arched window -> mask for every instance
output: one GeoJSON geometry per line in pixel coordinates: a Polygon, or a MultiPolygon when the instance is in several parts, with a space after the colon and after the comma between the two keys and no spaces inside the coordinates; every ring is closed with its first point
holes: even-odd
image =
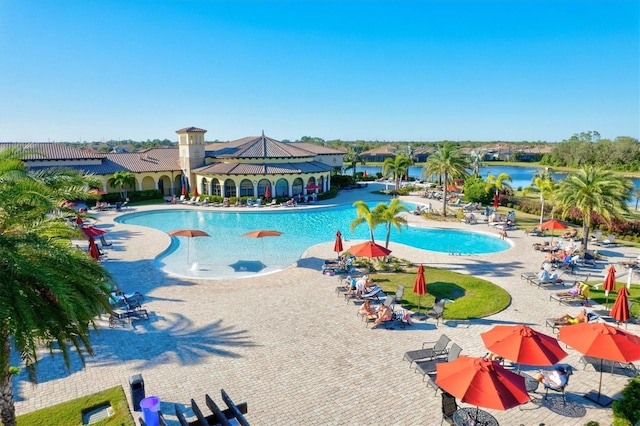
{"type": "Polygon", "coordinates": [[[273,195],[277,197],[286,197],[290,196],[289,191],[288,183],[286,179],[282,178],[276,182],[275,188],[275,192],[273,195]]]}
{"type": "Polygon", "coordinates": [[[235,197],[237,196],[236,191],[236,186],[235,182],[231,179],[227,179],[224,183],[224,188],[225,196],[228,197],[235,197]]]}
{"type": "Polygon", "coordinates": [[[318,186],[320,187],[319,190],[320,192],[324,192],[325,188],[325,180],[324,176],[321,176],[318,180],[318,186]]]}
{"type": "MultiPolygon", "coordinates": [[[[266,187],[270,185],[270,181],[267,179],[261,179],[258,183],[258,197],[264,197],[266,193],[266,187]]],[[[274,197],[273,193],[271,193],[270,197],[274,197]]],[[[273,191],[272,187],[271,189],[270,187],[270,191],[273,191]]]]}
{"type": "Polygon", "coordinates": [[[208,182],[206,178],[203,178],[201,182],[201,186],[200,193],[203,195],[209,195],[209,187],[208,182]]]}
{"type": "Polygon", "coordinates": [[[220,183],[218,179],[212,179],[211,185],[212,189],[211,195],[221,196],[221,190],[220,183]]]}
{"type": "Polygon", "coordinates": [[[243,197],[253,197],[254,195],[254,190],[253,183],[248,179],[243,179],[240,185],[240,196],[243,197]]]}
{"type": "Polygon", "coordinates": [[[303,180],[300,178],[296,178],[293,183],[292,188],[292,195],[296,195],[304,193],[303,192],[303,180]]]}

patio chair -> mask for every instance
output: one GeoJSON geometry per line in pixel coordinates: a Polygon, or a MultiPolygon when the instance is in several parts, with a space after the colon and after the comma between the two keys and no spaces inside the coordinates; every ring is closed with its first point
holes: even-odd
{"type": "Polygon", "coordinates": [[[612,234],[605,237],[607,238],[603,240],[598,244],[605,247],[607,247],[614,246],[618,244],[614,241],[616,241],[616,236],[612,234]]]}
{"type": "Polygon", "coordinates": [[[403,296],[405,287],[402,285],[398,285],[395,294],[393,298],[394,306],[402,301],[403,296]]]}
{"type": "Polygon", "coordinates": [[[435,303],[430,310],[425,313],[426,317],[435,319],[436,321],[436,325],[438,325],[440,320],[443,316],[445,304],[445,299],[441,299],[435,303]]]}
{"type": "Polygon", "coordinates": [[[588,300],[590,290],[590,286],[584,283],[581,283],[579,293],[576,295],[571,295],[565,294],[568,292],[554,293],[550,294],[550,300],[555,300],[564,305],[568,306],[577,305],[581,305],[587,302],[588,300]]]}
{"type": "Polygon", "coordinates": [[[178,406],[178,404],[174,404],[174,408],[176,417],[178,420],[180,424],[180,426],[189,426],[189,423],[184,416],[184,415],[180,410],[178,406]]]}
{"type": "Polygon", "coordinates": [[[242,426],[249,426],[249,422],[245,419],[244,415],[247,411],[245,404],[236,405],[227,394],[224,389],[221,389],[221,395],[223,400],[227,406],[234,419],[242,426]]]}
{"type": "Polygon", "coordinates": [[[192,410],[198,421],[200,426],[209,426],[209,423],[205,417],[196,403],[194,399],[191,399],[191,406],[192,410]]]}
{"type": "Polygon", "coordinates": [[[429,373],[436,372],[436,364],[444,362],[449,362],[453,361],[458,358],[462,350],[461,347],[454,343],[448,353],[446,359],[438,358],[422,361],[416,361],[416,365],[415,372],[419,372],[423,377],[423,381],[425,380],[425,376],[429,373]]]}
{"type": "Polygon", "coordinates": [[[445,420],[449,424],[454,424],[453,418],[453,414],[457,411],[458,407],[456,400],[454,396],[446,392],[442,392],[441,397],[442,395],[442,416],[441,425],[445,420]]]}
{"type": "Polygon", "coordinates": [[[543,382],[545,393],[544,399],[546,399],[548,395],[548,391],[550,390],[554,392],[562,393],[563,404],[566,404],[565,390],[569,383],[570,376],[572,375],[572,367],[568,365],[561,366],[566,370],[567,381],[563,386],[559,387],[555,387],[543,382]]]}
{"type": "Polygon", "coordinates": [[[349,300],[357,301],[363,301],[367,299],[372,300],[380,300],[387,295],[381,290],[383,289],[379,286],[374,286],[370,291],[365,293],[361,295],[353,294],[345,294],[345,298],[348,304],[349,300]]]}
{"type": "Polygon", "coordinates": [[[447,347],[451,339],[443,333],[438,340],[434,342],[423,342],[422,349],[405,352],[403,359],[410,362],[409,368],[417,360],[432,359],[436,357],[445,355],[448,351],[447,347]],[[424,347],[428,345],[431,347],[424,347]]]}
{"type": "Polygon", "coordinates": [[[104,236],[105,235],[100,235],[100,241],[103,248],[106,247],[112,246],[112,244],[111,242],[107,242],[104,236]]]}
{"type": "Polygon", "coordinates": [[[223,426],[230,426],[230,423],[225,414],[217,405],[211,398],[208,394],[205,394],[205,400],[206,404],[209,409],[213,414],[212,420],[215,424],[223,426]]]}

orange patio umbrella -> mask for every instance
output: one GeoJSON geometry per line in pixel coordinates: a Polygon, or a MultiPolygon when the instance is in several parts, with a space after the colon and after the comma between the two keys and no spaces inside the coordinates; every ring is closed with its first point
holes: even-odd
{"type": "Polygon", "coordinates": [[[419,296],[419,300],[417,312],[418,314],[421,306],[421,297],[426,294],[426,286],[424,272],[424,267],[421,263],[418,268],[416,279],[414,283],[413,292],[419,296]]]}
{"type": "MultiPolygon", "coordinates": [[[[210,235],[204,231],[198,230],[187,229],[178,230],[170,231],[167,235],[178,237],[186,237],[190,238],[199,237],[206,237],[210,235]]],[[[191,263],[190,262],[190,241],[187,245],[187,264],[191,263]]]]}
{"type": "Polygon", "coordinates": [[[366,242],[351,247],[348,251],[353,255],[357,257],[367,257],[371,258],[382,257],[389,255],[392,251],[371,241],[366,242]]]}
{"type": "Polygon", "coordinates": [[[628,320],[630,316],[628,300],[629,293],[626,287],[624,285],[618,290],[616,299],[610,312],[610,316],[614,318],[619,324],[628,320]]]}
{"type": "Polygon", "coordinates": [[[337,252],[338,254],[342,252],[344,250],[341,236],[341,232],[338,230],[336,233],[336,237],[333,251],[337,252]]]}
{"type": "Polygon", "coordinates": [[[264,242],[263,238],[266,237],[273,237],[282,235],[282,232],[273,230],[255,230],[257,231],[252,231],[242,235],[242,237],[260,238],[262,241],[262,246],[261,247],[262,251],[261,253],[263,258],[264,256],[264,242]]]}
{"type": "MultiPolygon", "coordinates": [[[[556,219],[551,219],[545,222],[544,222],[539,225],[542,229],[556,230],[557,229],[566,229],[569,227],[556,219]]],[[[554,234],[552,231],[552,241],[553,239],[554,234]]]]}
{"type": "Polygon", "coordinates": [[[100,253],[96,243],[93,237],[89,237],[89,243],[88,252],[91,257],[95,260],[98,261],[100,256],[100,253]]]}
{"type": "Polygon", "coordinates": [[[507,370],[495,361],[475,357],[459,356],[455,361],[436,363],[436,384],[450,394],[458,398],[463,402],[480,407],[499,410],[505,410],[528,402],[530,398],[526,390],[525,377],[507,370]]]}
{"type": "Polygon", "coordinates": [[[88,237],[97,237],[106,234],[107,231],[104,230],[93,226],[83,226],[82,228],[81,226],[81,231],[88,237]]]}
{"type": "Polygon", "coordinates": [[[519,324],[517,325],[497,325],[487,332],[481,333],[481,337],[487,349],[493,353],[512,361],[521,364],[536,366],[551,366],[563,359],[568,355],[560,346],[556,338],[540,333],[525,325],[519,324]]]}
{"type": "Polygon", "coordinates": [[[268,183],[265,189],[265,193],[264,195],[265,199],[266,199],[271,197],[271,193],[270,186],[268,183]]]}
{"type": "Polygon", "coordinates": [[[608,303],[609,292],[616,290],[616,276],[615,278],[616,271],[615,266],[611,265],[608,270],[607,275],[603,283],[603,289],[605,290],[605,294],[606,298],[605,307],[608,303]]]}
{"type": "Polygon", "coordinates": [[[193,189],[193,195],[194,197],[198,197],[199,195],[197,188],[197,186],[194,186],[193,189]]]}

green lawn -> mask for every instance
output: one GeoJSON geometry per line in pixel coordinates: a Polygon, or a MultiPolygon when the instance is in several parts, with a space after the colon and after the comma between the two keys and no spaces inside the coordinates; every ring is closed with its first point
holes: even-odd
{"type": "Polygon", "coordinates": [[[96,426],[136,426],[134,420],[130,412],[124,392],[121,386],[117,386],[103,391],[39,410],[17,417],[17,426],[33,426],[52,425],[79,426],[83,425],[82,412],[107,404],[110,404],[115,415],[92,424],[96,426]]]}
{"type": "MultiPolygon", "coordinates": [[[[510,304],[511,299],[509,294],[500,287],[488,281],[471,276],[425,266],[425,279],[428,293],[421,298],[421,312],[424,312],[424,307],[431,307],[435,302],[435,298],[445,298],[455,301],[445,305],[444,319],[462,319],[479,318],[494,314],[503,310],[510,304]]],[[[417,268],[404,272],[380,272],[369,275],[375,285],[380,285],[387,294],[394,294],[399,284],[404,285],[405,289],[401,306],[411,310],[416,310],[418,306],[418,296],[412,292],[416,276],[417,268]]]]}
{"type": "MultiPolygon", "coordinates": [[[[633,284],[629,290],[629,301],[633,302],[630,313],[632,317],[637,318],[640,314],[640,286],[633,284]]],[[[589,299],[599,304],[605,305],[607,299],[604,290],[600,289],[593,289],[593,286],[589,292],[589,299]]],[[[610,292],[606,307],[611,308],[616,298],[617,294],[616,292],[610,292]]],[[[602,281],[590,281],[586,283],[592,286],[598,284],[602,284],[602,281]]],[[[617,290],[623,286],[626,286],[626,282],[617,282],[617,290]]]]}

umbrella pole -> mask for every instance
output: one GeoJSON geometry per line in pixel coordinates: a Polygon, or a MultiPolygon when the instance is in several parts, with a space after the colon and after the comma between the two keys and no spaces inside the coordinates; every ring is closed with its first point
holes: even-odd
{"type": "Polygon", "coordinates": [[[600,398],[601,394],[602,375],[603,364],[603,360],[601,357],[600,362],[600,378],[598,392],[598,399],[600,398]]]}

